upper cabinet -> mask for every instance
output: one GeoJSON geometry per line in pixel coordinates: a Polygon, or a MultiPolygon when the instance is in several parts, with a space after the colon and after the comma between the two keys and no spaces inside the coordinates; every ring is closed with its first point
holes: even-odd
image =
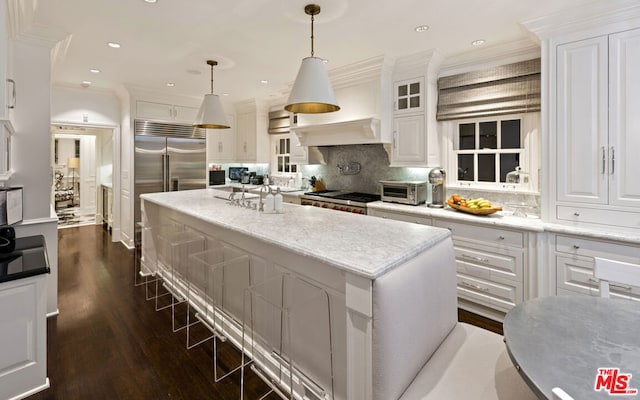
{"type": "Polygon", "coordinates": [[[136,118],[162,121],[166,122],[193,123],[196,121],[199,108],[158,102],[144,101],[138,100],[136,103],[136,118]]]}
{"type": "Polygon", "coordinates": [[[422,112],[424,109],[424,80],[421,76],[417,78],[394,82],[394,112],[396,115],[415,112],[422,112]]]}
{"type": "Polygon", "coordinates": [[[12,152],[12,142],[14,131],[12,122],[13,112],[16,106],[16,83],[11,77],[11,47],[9,37],[7,18],[7,1],[0,1],[0,20],[2,23],[0,26],[0,182],[8,180],[12,174],[11,158],[12,152]]]}
{"type": "Polygon", "coordinates": [[[2,23],[0,26],[0,120],[4,120],[11,121],[14,107],[16,107],[16,101],[17,97],[16,92],[16,84],[11,75],[11,49],[9,37],[7,18],[7,1],[0,1],[0,20],[2,23]]]}
{"type": "Polygon", "coordinates": [[[399,59],[395,65],[393,89],[393,135],[390,154],[390,165],[408,167],[432,167],[439,166],[440,160],[440,149],[435,116],[436,106],[436,71],[440,61],[438,54],[433,51],[429,51],[399,59]]]}
{"type": "Polygon", "coordinates": [[[227,129],[207,129],[206,137],[207,149],[207,163],[233,162],[235,159],[235,125],[233,115],[227,115],[227,118],[231,125],[231,127],[227,129]]]}
{"type": "Polygon", "coordinates": [[[240,162],[265,163],[269,163],[269,149],[268,126],[268,110],[265,104],[259,101],[253,100],[236,103],[235,155],[235,161],[240,162]]]}
{"type": "Polygon", "coordinates": [[[557,180],[556,184],[557,218],[561,220],[622,226],[639,228],[640,182],[637,178],[640,162],[637,151],[640,147],[640,112],[640,28],[619,33],[560,44],[556,48],[557,69],[556,150],[557,180]]]}

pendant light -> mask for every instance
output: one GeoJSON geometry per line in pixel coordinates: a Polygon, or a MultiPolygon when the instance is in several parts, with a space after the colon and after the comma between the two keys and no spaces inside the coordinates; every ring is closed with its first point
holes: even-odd
{"type": "Polygon", "coordinates": [[[217,129],[225,129],[230,128],[223,108],[218,95],[213,94],[213,67],[218,64],[217,61],[211,60],[207,60],[207,64],[211,66],[211,93],[205,95],[202,105],[198,113],[197,122],[193,125],[198,128],[217,129]]]}
{"type": "Polygon", "coordinates": [[[340,110],[326,72],[323,60],[314,56],[314,16],[320,13],[320,6],[315,4],[308,4],[304,9],[306,14],[311,16],[311,57],[307,57],[303,59],[285,109],[288,111],[296,113],[323,113],[332,112],[340,110]]]}

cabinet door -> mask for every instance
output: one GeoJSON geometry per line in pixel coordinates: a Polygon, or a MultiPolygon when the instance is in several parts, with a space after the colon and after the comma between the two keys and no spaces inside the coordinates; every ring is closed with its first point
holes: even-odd
{"type": "Polygon", "coordinates": [[[392,165],[426,165],[425,130],[425,121],[423,115],[402,117],[394,119],[394,134],[392,146],[392,165]]]}
{"type": "Polygon", "coordinates": [[[241,114],[237,115],[236,147],[236,159],[243,161],[255,161],[257,156],[256,149],[256,132],[257,128],[256,121],[256,115],[252,112],[247,114],[241,114]]]}
{"type": "Polygon", "coordinates": [[[9,52],[8,26],[7,22],[7,2],[5,1],[0,2],[0,20],[2,23],[0,26],[0,119],[8,119],[9,117],[10,95],[13,89],[12,86],[13,84],[7,81],[8,75],[8,69],[10,60],[8,60],[9,52]]]}
{"type": "Polygon", "coordinates": [[[422,112],[424,109],[424,80],[421,76],[417,78],[400,81],[394,83],[394,113],[399,114],[418,112],[422,112]]]}
{"type": "Polygon", "coordinates": [[[197,115],[200,109],[192,107],[174,105],[173,107],[174,117],[175,122],[180,122],[192,124],[197,120],[197,115]]]}
{"type": "Polygon", "coordinates": [[[207,130],[206,138],[207,148],[207,162],[216,163],[234,161],[235,157],[234,147],[235,141],[235,136],[231,129],[219,130],[207,130]]]}
{"type": "Polygon", "coordinates": [[[173,107],[171,104],[167,104],[143,101],[137,101],[136,106],[136,117],[141,118],[146,118],[150,119],[166,121],[170,121],[174,119],[173,107]]]}
{"type": "Polygon", "coordinates": [[[608,48],[607,36],[557,46],[557,124],[556,128],[557,138],[557,193],[558,201],[598,204],[607,204],[608,178],[606,166],[608,139],[608,48]]]}
{"type": "Polygon", "coordinates": [[[640,28],[610,36],[609,41],[610,47],[609,52],[610,86],[609,101],[610,119],[608,159],[609,185],[609,203],[613,205],[636,207],[640,207],[640,180],[637,175],[640,170],[640,159],[638,152],[640,145],[640,28]]]}

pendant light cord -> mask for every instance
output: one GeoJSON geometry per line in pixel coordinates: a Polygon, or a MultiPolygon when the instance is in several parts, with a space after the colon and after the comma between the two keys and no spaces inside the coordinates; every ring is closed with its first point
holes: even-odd
{"type": "Polygon", "coordinates": [[[311,18],[311,57],[314,57],[314,16],[312,13],[311,18]]]}
{"type": "Polygon", "coordinates": [[[213,94],[213,65],[211,65],[211,94],[213,94]]]}

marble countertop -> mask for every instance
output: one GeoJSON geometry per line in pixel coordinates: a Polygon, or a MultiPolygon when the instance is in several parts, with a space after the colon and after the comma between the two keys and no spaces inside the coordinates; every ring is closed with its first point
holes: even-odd
{"type": "Polygon", "coordinates": [[[439,218],[443,218],[465,222],[504,227],[508,227],[537,232],[542,232],[545,226],[539,218],[533,218],[517,217],[500,212],[488,215],[475,215],[457,211],[449,207],[439,208],[434,208],[423,205],[413,206],[387,202],[378,201],[366,204],[368,208],[384,211],[388,211],[427,217],[439,218]]]}
{"type": "Polygon", "coordinates": [[[505,212],[499,212],[484,216],[480,216],[457,211],[449,207],[439,208],[432,208],[425,205],[413,206],[379,201],[367,204],[368,208],[384,211],[389,211],[426,217],[443,218],[465,222],[511,228],[534,232],[547,232],[582,236],[591,238],[618,241],[634,244],[640,244],[640,232],[616,231],[609,229],[600,229],[589,227],[582,227],[552,223],[544,222],[538,218],[513,216],[505,212]]]}
{"type": "Polygon", "coordinates": [[[268,214],[230,205],[227,201],[213,196],[227,197],[230,193],[214,189],[201,189],[185,191],[147,194],[141,195],[142,199],[180,212],[218,226],[244,234],[299,254],[310,257],[343,270],[372,279],[376,278],[423,252],[451,236],[448,230],[428,226],[378,218],[370,218],[366,216],[313,207],[308,207],[291,204],[284,204],[284,214],[268,214]]]}

